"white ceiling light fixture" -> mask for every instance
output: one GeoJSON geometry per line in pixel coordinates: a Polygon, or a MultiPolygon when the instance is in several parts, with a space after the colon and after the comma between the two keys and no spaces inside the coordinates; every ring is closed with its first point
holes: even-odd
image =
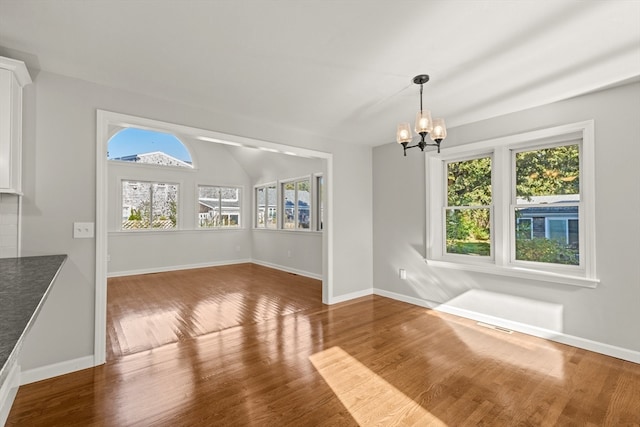
{"type": "Polygon", "coordinates": [[[447,133],[444,119],[440,118],[432,119],[430,110],[423,110],[422,94],[423,96],[423,84],[429,81],[429,75],[422,74],[413,78],[413,83],[420,85],[420,109],[417,114],[414,131],[422,138],[417,144],[410,146],[413,136],[410,126],[408,122],[398,124],[396,138],[398,143],[403,146],[404,156],[406,156],[406,149],[418,147],[423,151],[426,146],[436,146],[439,154],[440,150],[440,144],[446,137],[447,133]],[[426,142],[425,139],[429,133],[433,143],[426,142]]]}

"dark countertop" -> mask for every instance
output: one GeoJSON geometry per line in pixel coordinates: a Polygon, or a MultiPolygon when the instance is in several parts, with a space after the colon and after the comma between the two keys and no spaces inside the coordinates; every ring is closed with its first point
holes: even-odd
{"type": "Polygon", "coordinates": [[[0,387],[8,374],[7,366],[10,358],[15,357],[14,350],[20,346],[23,336],[32,325],[43,304],[47,297],[52,283],[56,277],[67,257],[66,255],[52,255],[48,256],[42,256],[0,259],[0,387]]]}

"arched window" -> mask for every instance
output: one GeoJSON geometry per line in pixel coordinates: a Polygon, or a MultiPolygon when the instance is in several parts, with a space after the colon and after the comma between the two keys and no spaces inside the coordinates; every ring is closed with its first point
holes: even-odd
{"type": "Polygon", "coordinates": [[[109,140],[107,156],[109,160],[150,164],[157,165],[193,168],[192,158],[186,146],[174,135],[166,133],[135,128],[127,128],[118,132],[109,140]]]}

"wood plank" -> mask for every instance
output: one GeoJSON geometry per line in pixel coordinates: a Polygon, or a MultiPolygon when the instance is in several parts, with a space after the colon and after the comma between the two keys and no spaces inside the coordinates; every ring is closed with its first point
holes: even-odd
{"type": "Polygon", "coordinates": [[[109,289],[110,358],[105,365],[21,387],[6,425],[15,426],[83,425],[88,426],[168,425],[173,426],[216,425],[349,426],[362,425],[545,425],[640,425],[640,365],[521,334],[507,334],[481,327],[469,320],[373,295],[333,306],[321,305],[321,285],[318,281],[250,264],[110,279],[109,289]]]}

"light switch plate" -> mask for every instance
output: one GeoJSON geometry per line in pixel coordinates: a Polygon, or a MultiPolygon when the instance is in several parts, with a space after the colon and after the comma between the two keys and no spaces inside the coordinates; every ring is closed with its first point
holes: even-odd
{"type": "Polygon", "coordinates": [[[73,237],[76,238],[94,238],[94,222],[74,222],[74,226],[73,237]]]}

